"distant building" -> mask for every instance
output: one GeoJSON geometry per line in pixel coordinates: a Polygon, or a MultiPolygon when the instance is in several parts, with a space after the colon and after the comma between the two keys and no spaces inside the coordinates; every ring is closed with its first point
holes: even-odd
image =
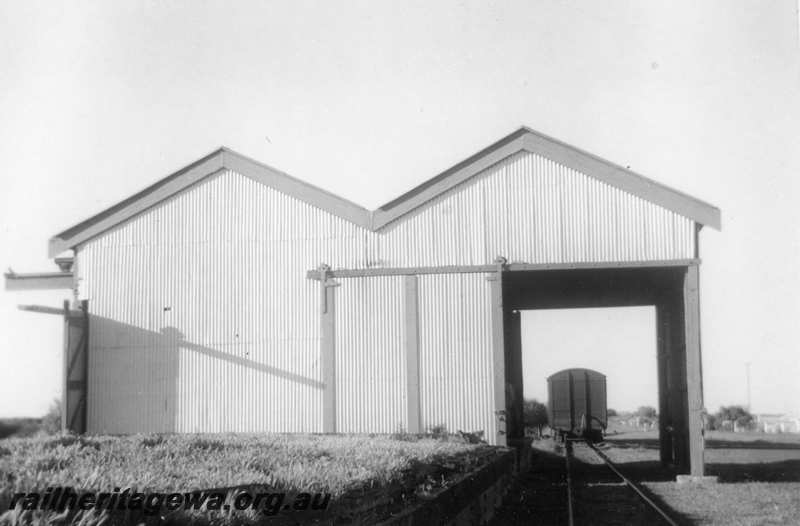
{"type": "Polygon", "coordinates": [[[632,416],[628,418],[620,420],[620,423],[625,426],[642,431],[647,431],[657,429],[659,421],[658,418],[651,418],[639,416],[632,416]]]}
{"type": "Polygon", "coordinates": [[[761,415],[754,415],[757,430],[766,433],[800,433],[800,416],[781,414],[763,414],[761,415]]]}

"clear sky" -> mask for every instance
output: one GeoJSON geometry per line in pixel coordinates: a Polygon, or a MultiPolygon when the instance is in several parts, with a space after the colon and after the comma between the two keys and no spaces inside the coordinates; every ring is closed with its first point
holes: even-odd
{"type": "MultiPolygon", "coordinates": [[[[55,270],[45,253],[48,237],[116,202],[223,144],[372,209],[524,124],[717,205],[723,210],[723,232],[702,231],[701,308],[706,401],[709,408],[746,401],[745,362],[752,362],[752,405],[756,411],[800,411],[800,358],[797,334],[800,306],[799,118],[797,1],[640,2],[636,1],[402,2],[235,2],[193,1],[39,2],[2,0],[0,10],[0,266],[22,271],[55,270]]],[[[0,293],[0,416],[41,414],[60,389],[62,327],[56,316],[18,312],[17,303],[60,304],[67,292],[0,293]]],[[[569,352],[582,365],[594,351],[553,340],[553,352],[569,352]]],[[[558,323],[597,325],[589,313],[570,313],[558,323]]],[[[619,352],[641,353],[637,343],[621,339],[619,352]]],[[[620,326],[609,322],[596,338],[609,338],[620,326]]]]}

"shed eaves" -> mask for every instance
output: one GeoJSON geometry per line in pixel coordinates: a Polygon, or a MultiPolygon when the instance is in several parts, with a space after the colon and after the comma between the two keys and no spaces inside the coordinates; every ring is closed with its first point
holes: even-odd
{"type": "Polygon", "coordinates": [[[523,126],[491,145],[375,210],[370,211],[348,200],[224,147],[220,148],[122,201],[52,237],[49,242],[49,256],[53,257],[84,242],[137,215],[203,179],[224,170],[229,169],[352,222],[366,229],[375,231],[404,216],[445,192],[475,176],[487,168],[521,151],[537,154],[663,207],[697,222],[719,230],[721,226],[720,210],[712,205],[661,184],[613,163],[523,126]]]}

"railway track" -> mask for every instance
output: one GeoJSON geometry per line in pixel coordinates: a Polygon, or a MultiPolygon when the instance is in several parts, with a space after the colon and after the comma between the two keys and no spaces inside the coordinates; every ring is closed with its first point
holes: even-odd
{"type": "Polygon", "coordinates": [[[582,440],[567,440],[563,448],[557,447],[550,451],[542,450],[536,455],[532,469],[522,474],[505,499],[504,506],[498,509],[490,526],[522,525],[543,526],[639,525],[646,526],[674,526],[678,523],[671,517],[635,482],[626,476],[603,452],[582,440]]]}
{"type": "Polygon", "coordinates": [[[583,440],[568,440],[565,445],[566,484],[567,502],[566,517],[568,526],[589,525],[654,525],[659,524],[673,526],[678,524],[632,480],[625,476],[609,458],[592,444],[583,440]]]}

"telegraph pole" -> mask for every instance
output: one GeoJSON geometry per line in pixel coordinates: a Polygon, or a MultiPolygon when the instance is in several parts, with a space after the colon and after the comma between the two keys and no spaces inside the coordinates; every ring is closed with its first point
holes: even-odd
{"type": "Polygon", "coordinates": [[[750,370],[751,362],[745,362],[746,370],[747,394],[747,411],[751,413],[751,391],[750,374],[750,370]]]}

